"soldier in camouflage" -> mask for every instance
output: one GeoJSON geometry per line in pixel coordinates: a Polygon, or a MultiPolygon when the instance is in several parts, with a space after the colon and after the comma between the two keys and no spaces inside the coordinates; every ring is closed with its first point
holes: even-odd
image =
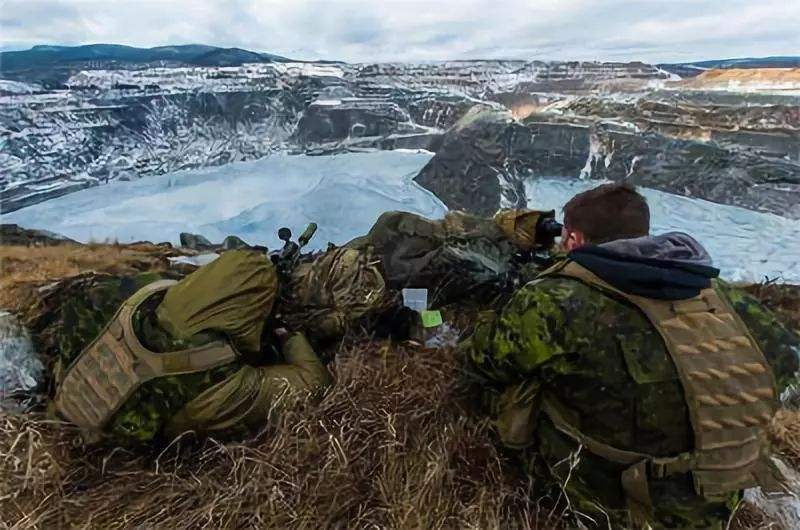
{"type": "Polygon", "coordinates": [[[554,238],[544,229],[554,218],[554,212],[508,209],[499,211],[493,218],[480,217],[457,211],[448,212],[443,220],[431,220],[412,213],[396,211],[384,213],[365,236],[357,238],[347,244],[347,248],[362,250],[369,249],[379,259],[386,282],[393,290],[408,287],[430,289],[429,301],[439,305],[462,299],[466,294],[477,295],[482,292],[496,292],[504,290],[516,280],[519,263],[527,263],[529,254],[552,245],[554,238]]]}
{"type": "MultiPolygon", "coordinates": [[[[335,248],[280,272],[258,252],[241,249],[228,251],[220,258],[161,293],[148,291],[161,277],[157,275],[94,278],[62,285],[64,296],[57,301],[58,317],[47,323],[45,334],[58,339],[58,360],[53,372],[57,388],[55,408],[61,415],[123,443],[168,439],[186,430],[217,436],[240,434],[262,426],[278,392],[288,384],[295,390],[318,391],[330,382],[327,373],[303,336],[297,335],[285,342],[283,354],[287,366],[262,366],[268,346],[260,333],[276,302],[279,319],[304,332],[317,344],[339,339],[349,329],[377,314],[393,314],[398,298],[389,291],[389,285],[438,286],[462,279],[476,285],[500,281],[515,252],[534,250],[537,228],[544,219],[553,219],[553,212],[505,210],[490,220],[453,212],[442,221],[432,221],[399,211],[383,215],[369,235],[341,248],[335,248]],[[201,368],[182,368],[175,374],[162,369],[141,379],[135,370],[123,378],[129,385],[102,385],[99,371],[125,373],[126,358],[107,354],[130,350],[131,364],[147,365],[148,354],[155,353],[154,364],[165,354],[192,357],[191,351],[211,344],[230,343],[236,357],[227,361],[222,347],[219,360],[201,368]],[[139,306],[132,309],[132,333],[145,346],[139,354],[111,336],[116,312],[136,299],[139,306]],[[380,259],[372,259],[376,249],[380,259]]],[[[457,293],[462,294],[467,284],[460,283],[457,293]]]]}
{"type": "Polygon", "coordinates": [[[258,431],[285,402],[287,393],[317,394],[331,384],[330,374],[302,334],[277,331],[281,362],[268,364],[270,348],[265,326],[277,294],[277,276],[273,264],[263,253],[247,250],[232,250],[178,282],[149,273],[125,277],[83,278],[62,291],[56,303],[60,309],[44,329],[44,337],[58,338],[58,359],[53,372],[56,389],[53,412],[81,426],[89,439],[106,438],[125,445],[171,439],[187,430],[205,436],[226,437],[258,431]]]}
{"type": "Polygon", "coordinates": [[[503,444],[517,453],[528,472],[543,477],[570,500],[574,513],[587,525],[600,527],[645,526],[676,528],[723,528],[744,488],[756,485],[776,486],[765,454],[764,427],[777,403],[776,393],[786,388],[797,376],[800,338],[755,299],[719,279],[704,248],[688,235],[677,233],[649,237],[649,210],[643,197],[625,185],[610,184],[574,197],[565,207],[565,226],[561,239],[568,258],[517,291],[500,313],[485,313],[470,338],[462,344],[468,377],[474,382],[503,444]]]}

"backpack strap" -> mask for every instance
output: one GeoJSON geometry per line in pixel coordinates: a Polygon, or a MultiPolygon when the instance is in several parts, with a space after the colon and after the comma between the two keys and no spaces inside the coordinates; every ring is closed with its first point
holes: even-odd
{"type": "Polygon", "coordinates": [[[659,332],[676,367],[682,384],[694,434],[695,447],[691,454],[679,457],[678,461],[658,459],[651,466],[654,476],[664,476],[681,469],[692,471],[696,493],[710,499],[720,499],[735,491],[760,484],[775,489],[775,481],[770,479],[767,444],[765,429],[777,407],[777,395],[772,371],[760,349],[747,328],[724,298],[711,288],[705,289],[695,298],[671,301],[650,299],[626,293],[610,285],[579,264],[569,261],[554,270],[545,271],[544,275],[569,277],[581,281],[639,309],[659,332]]]}
{"type": "Polygon", "coordinates": [[[586,449],[590,453],[611,462],[627,466],[621,475],[621,484],[632,520],[642,523],[653,518],[653,506],[649,491],[648,480],[691,471],[694,465],[694,453],[683,453],[677,456],[662,458],[643,453],[620,449],[595,439],[582,432],[566,419],[566,415],[562,412],[564,407],[553,396],[545,396],[542,401],[542,410],[558,430],[586,449]]]}

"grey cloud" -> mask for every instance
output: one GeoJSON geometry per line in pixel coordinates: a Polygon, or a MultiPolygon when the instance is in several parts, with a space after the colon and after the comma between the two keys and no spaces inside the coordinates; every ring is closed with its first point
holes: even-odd
{"type": "Polygon", "coordinates": [[[0,21],[0,28],[17,28],[24,27],[25,21],[22,19],[2,18],[0,21]]]}
{"type": "Polygon", "coordinates": [[[366,16],[359,16],[347,21],[340,30],[341,39],[344,44],[361,44],[365,45],[370,44],[379,43],[386,32],[381,26],[380,20],[374,17],[366,16]]]}
{"type": "Polygon", "coordinates": [[[796,0],[567,0],[441,0],[434,3],[421,0],[229,0],[137,0],[25,0],[10,0],[1,5],[5,19],[0,36],[0,48],[19,44],[113,42],[143,46],[193,42],[240,47],[306,59],[326,58],[352,61],[464,59],[473,57],[535,59],[639,59],[654,62],[736,56],[793,54],[800,48],[800,3],[796,0]]]}

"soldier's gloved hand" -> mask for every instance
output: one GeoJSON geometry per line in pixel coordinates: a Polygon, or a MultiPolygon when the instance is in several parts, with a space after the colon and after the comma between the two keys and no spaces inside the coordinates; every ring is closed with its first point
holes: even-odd
{"type": "Polygon", "coordinates": [[[288,330],[284,327],[277,327],[273,332],[275,336],[278,340],[282,347],[289,340],[290,334],[288,330]]]}
{"type": "Polygon", "coordinates": [[[511,242],[521,251],[525,252],[540,249],[545,249],[552,246],[556,237],[560,234],[560,226],[555,220],[555,210],[546,211],[525,209],[505,209],[500,211],[495,215],[494,220],[511,242]]]}

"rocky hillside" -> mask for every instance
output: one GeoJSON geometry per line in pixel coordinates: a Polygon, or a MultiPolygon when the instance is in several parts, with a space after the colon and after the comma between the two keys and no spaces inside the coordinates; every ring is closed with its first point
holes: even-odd
{"type": "Polygon", "coordinates": [[[101,67],[104,63],[72,73],[60,89],[49,89],[40,84],[0,81],[0,136],[5,144],[0,160],[0,207],[6,212],[113,179],[131,179],[178,170],[259,158],[277,150],[329,153],[349,149],[436,148],[436,139],[480,100],[499,106],[520,91],[574,94],[612,85],[640,87],[653,80],[663,80],[667,75],[652,66],[636,63],[555,63],[512,61],[469,61],[448,63],[355,65],[320,63],[263,62],[232,66],[191,66],[177,64],[101,67]]]}
{"type": "Polygon", "coordinates": [[[800,91],[800,68],[752,68],[746,69],[733,68],[729,69],[714,69],[703,72],[697,76],[682,82],[682,86],[695,89],[735,90],[760,89],[787,90],[800,91]]]}
{"type": "Polygon", "coordinates": [[[28,50],[0,52],[0,74],[4,78],[18,81],[39,83],[51,88],[60,87],[74,74],[83,70],[104,69],[140,69],[155,66],[236,66],[246,63],[285,61],[290,60],[276,55],[249,51],[237,48],[225,48],[203,45],[191,45],[163,46],[145,49],[129,46],[109,44],[94,44],[79,46],[64,46],[38,45],[28,50]]]}
{"type": "Polygon", "coordinates": [[[349,150],[428,149],[438,156],[416,179],[450,206],[486,213],[503,201],[518,204],[521,181],[530,176],[626,179],[640,185],[798,218],[800,167],[800,95],[735,91],[736,83],[789,82],[796,70],[710,70],[688,81],[679,81],[662,69],[641,63],[474,61],[416,64],[357,64],[260,61],[231,66],[211,66],[192,63],[127,64],[98,62],[70,74],[62,90],[5,80],[0,86],[0,135],[5,146],[0,157],[0,208],[7,212],[80,189],[118,179],[125,180],[264,157],[278,151],[327,155],[349,150]],[[503,116],[495,123],[485,117],[466,127],[459,123],[475,105],[503,116]]]}
{"type": "Polygon", "coordinates": [[[709,60],[686,63],[658,64],[658,66],[666,71],[673,73],[682,77],[693,77],[711,69],[743,69],[760,68],[764,69],[777,68],[795,68],[800,67],[800,56],[771,56],[773,57],[749,58],[740,58],[716,60],[709,60]]]}
{"type": "Polygon", "coordinates": [[[696,101],[673,106],[664,101],[634,98],[628,101],[614,102],[590,96],[539,109],[522,120],[515,119],[511,112],[488,107],[476,107],[447,132],[434,157],[416,178],[417,182],[437,194],[449,207],[490,214],[502,205],[525,206],[523,182],[528,177],[578,176],[585,178],[630,182],[636,185],[800,219],[800,108],[774,105],[751,110],[738,117],[745,129],[731,124],[733,109],[723,109],[717,117],[705,114],[696,101]]]}

